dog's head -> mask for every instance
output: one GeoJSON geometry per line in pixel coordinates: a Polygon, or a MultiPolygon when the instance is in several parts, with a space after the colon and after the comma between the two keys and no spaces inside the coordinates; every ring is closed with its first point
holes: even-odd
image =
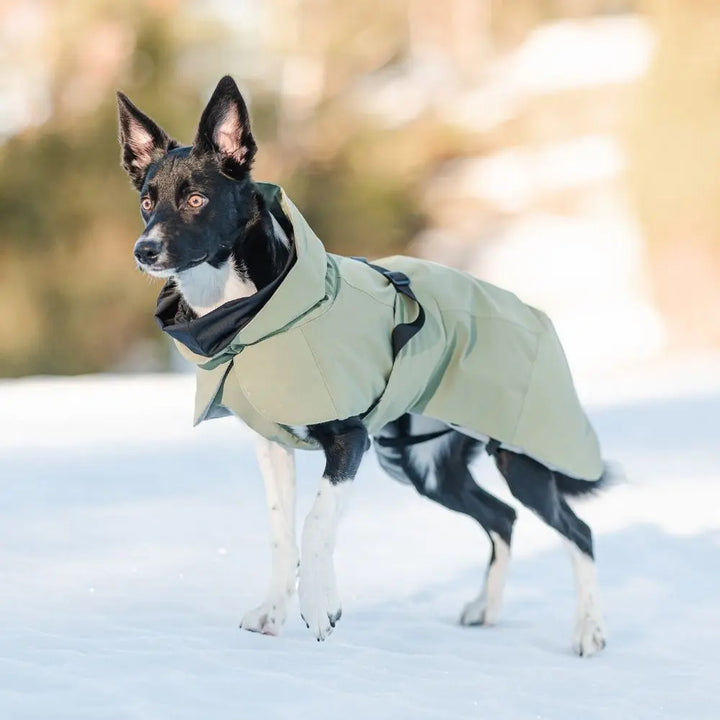
{"type": "Polygon", "coordinates": [[[227,76],[221,79],[202,115],[193,146],[182,147],[168,136],[156,123],[143,113],[123,93],[118,93],[120,137],[123,165],[140,195],[140,205],[145,229],[135,245],[134,253],[139,268],[156,277],[170,277],[204,262],[216,267],[227,261],[237,240],[238,227],[246,225],[254,211],[250,168],[257,148],[251,133],[246,105],[233,79],[227,76]]]}

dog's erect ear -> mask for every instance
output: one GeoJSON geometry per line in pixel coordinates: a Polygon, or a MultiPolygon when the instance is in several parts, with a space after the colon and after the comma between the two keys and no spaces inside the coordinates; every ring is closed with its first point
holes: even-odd
{"type": "Polygon", "coordinates": [[[234,178],[239,178],[249,171],[257,148],[251,132],[247,107],[235,82],[230,76],[225,76],[219,82],[201,117],[194,145],[197,152],[215,152],[220,156],[223,172],[234,178]]]}
{"type": "Polygon", "coordinates": [[[122,164],[136,188],[140,190],[143,184],[147,170],[150,164],[161,157],[170,149],[177,146],[157,124],[142,112],[122,93],[118,91],[119,137],[122,150],[122,164]]]}

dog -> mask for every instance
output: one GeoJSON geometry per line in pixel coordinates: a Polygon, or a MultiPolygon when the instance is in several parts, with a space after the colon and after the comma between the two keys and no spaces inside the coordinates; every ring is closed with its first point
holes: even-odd
{"type": "Polygon", "coordinates": [[[196,421],[230,409],[258,431],[258,460],[267,490],[272,540],[272,578],[266,600],[242,617],[242,629],[277,636],[284,622],[297,579],[301,616],[318,641],[327,638],[342,615],[333,564],[336,531],[348,491],[372,435],[379,462],[391,477],[412,485],[422,495],[475,519],[487,534],[492,548],[482,590],[459,614],[462,625],[492,625],[498,621],[516,512],[475,483],[468,466],[483,450],[491,456],[514,497],[562,535],[570,551],[577,586],[578,608],[572,646],[579,656],[592,656],[605,646],[605,630],[598,599],[591,530],[569,507],[566,498],[595,492],[606,485],[611,474],[600,458],[595,437],[578,404],[560,347],[545,316],[504,291],[447,268],[418,260],[398,258],[391,269],[326,253],[297,210],[278,188],[254,182],[250,173],[256,147],[245,102],[233,79],[222,77],[201,116],[193,146],[180,146],[123,94],[118,92],[119,130],[123,166],[140,196],[140,210],[146,227],[134,246],[134,258],[143,273],[168,280],[158,303],[158,320],[184,354],[198,364],[198,394],[204,394],[196,421]],[[519,406],[540,404],[540,418],[526,434],[528,442],[517,447],[507,438],[477,427],[474,417],[487,416],[490,427],[513,401],[503,366],[533,355],[520,374],[529,378],[519,406]],[[295,538],[295,475],[293,449],[297,447],[321,448],[327,461],[315,501],[302,530],[302,565],[295,538]],[[491,373],[493,359],[476,363],[470,350],[458,360],[446,347],[434,348],[437,339],[454,332],[453,348],[460,342],[455,325],[448,330],[446,310],[454,302],[460,318],[483,316],[466,347],[494,353],[498,369],[491,373]],[[543,442],[568,452],[583,442],[595,469],[574,474],[546,459],[543,442]],[[328,323],[341,296],[364,304],[340,319],[343,333],[311,342],[311,323],[328,323]],[[457,287],[492,310],[464,314],[462,299],[435,301],[457,287]],[[412,388],[414,400],[397,407],[383,396],[402,383],[412,388]],[[496,395],[486,402],[474,402],[475,369],[496,395]],[[291,312],[291,323],[257,331],[271,313],[291,312]],[[304,297],[309,282],[298,283],[300,267],[320,284],[318,296],[304,297]],[[324,411],[327,374],[345,372],[324,411]],[[554,381],[568,397],[568,422],[556,406],[554,381]],[[516,333],[504,313],[519,313],[521,328],[505,348],[506,333],[516,333]],[[421,365],[428,352],[442,372],[436,378],[421,365]],[[447,384],[458,385],[450,402],[437,401],[447,384]],[[498,329],[493,338],[474,337],[477,327],[498,329]],[[301,337],[295,326],[302,325],[302,345],[283,346],[286,338],[301,337]],[[308,380],[300,380],[297,369],[308,356],[308,380]],[[356,400],[356,387],[367,385],[365,400],[356,400]],[[536,452],[529,450],[538,431],[543,437],[536,452]],[[379,368],[364,376],[366,365],[379,368]]]}

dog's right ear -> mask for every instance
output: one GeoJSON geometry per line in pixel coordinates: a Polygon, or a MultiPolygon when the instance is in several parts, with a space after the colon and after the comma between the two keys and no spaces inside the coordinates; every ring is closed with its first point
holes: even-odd
{"type": "Polygon", "coordinates": [[[212,152],[219,157],[223,172],[232,178],[241,179],[250,169],[256,152],[257,146],[251,132],[249,116],[245,102],[234,80],[228,75],[220,80],[201,117],[194,143],[195,149],[199,153],[212,152]]]}
{"type": "Polygon", "coordinates": [[[122,165],[130,177],[136,189],[140,190],[143,184],[147,170],[150,164],[164,155],[168,150],[177,145],[158,125],[142,112],[122,93],[118,91],[119,133],[119,138],[122,149],[122,165]]]}

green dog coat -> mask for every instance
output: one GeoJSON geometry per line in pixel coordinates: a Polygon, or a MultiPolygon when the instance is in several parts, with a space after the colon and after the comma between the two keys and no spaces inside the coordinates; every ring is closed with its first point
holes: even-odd
{"type": "Polygon", "coordinates": [[[276,221],[292,224],[295,258],[286,273],[264,292],[266,301],[238,331],[225,321],[220,347],[199,343],[230,304],[254,301],[250,298],[232,302],[198,319],[183,317],[180,295],[171,280],[160,295],[157,315],[160,326],[173,337],[181,354],[197,366],[195,423],[232,412],[265,438],[296,448],[316,449],[315,441],[295,434],[292,427],[360,416],[370,435],[407,412],[423,414],[466,429],[470,434],[487,437],[573,477],[595,481],[604,470],[597,437],[578,400],[565,355],[550,320],[542,312],[521,302],[515,295],[464,273],[429,261],[397,256],[376,261],[386,269],[406,274],[417,302],[401,292],[382,274],[359,260],[328,253],[293,203],[277,185],[257,183],[276,221]],[[417,319],[420,304],[426,318],[423,326],[394,357],[391,339],[395,327],[417,319]]]}

